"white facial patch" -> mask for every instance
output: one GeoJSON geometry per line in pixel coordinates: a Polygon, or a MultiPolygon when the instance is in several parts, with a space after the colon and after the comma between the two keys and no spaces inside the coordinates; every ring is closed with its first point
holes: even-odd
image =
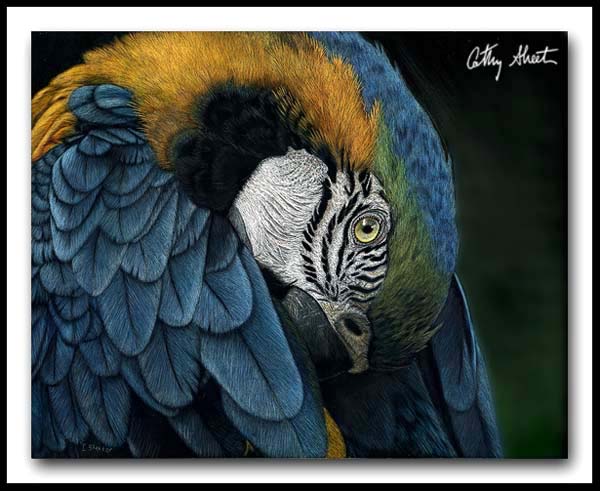
{"type": "Polygon", "coordinates": [[[292,284],[301,276],[302,270],[300,252],[303,231],[321,197],[322,191],[322,184],[327,175],[327,166],[320,160],[304,150],[291,150],[285,155],[266,159],[260,163],[236,198],[233,207],[241,217],[255,258],[260,265],[268,269],[281,281],[286,284],[292,284]]]}
{"type": "Polygon", "coordinates": [[[293,285],[308,292],[327,309],[339,311],[365,311],[383,281],[387,267],[387,235],[391,226],[389,207],[384,197],[380,182],[370,173],[339,170],[329,178],[326,164],[304,150],[289,150],[285,156],[269,158],[261,162],[244,186],[233,205],[232,214],[241,219],[255,258],[262,267],[268,270],[285,285],[293,285]],[[361,241],[365,234],[360,235],[360,223],[372,224],[375,220],[380,233],[371,241],[361,241]]]}

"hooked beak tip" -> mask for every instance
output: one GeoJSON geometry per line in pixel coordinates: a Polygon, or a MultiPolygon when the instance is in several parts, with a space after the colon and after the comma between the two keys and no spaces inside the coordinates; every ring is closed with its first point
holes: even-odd
{"type": "Polygon", "coordinates": [[[368,354],[371,335],[371,325],[366,315],[359,313],[346,313],[338,316],[333,320],[332,325],[337,334],[340,338],[345,346],[351,359],[353,365],[348,371],[349,373],[356,374],[366,371],[369,367],[368,354]]]}

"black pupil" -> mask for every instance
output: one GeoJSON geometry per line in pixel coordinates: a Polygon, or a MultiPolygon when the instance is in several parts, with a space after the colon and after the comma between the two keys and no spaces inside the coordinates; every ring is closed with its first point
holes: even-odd
{"type": "Polygon", "coordinates": [[[368,235],[374,230],[374,228],[371,224],[367,223],[363,223],[363,232],[368,235]]]}

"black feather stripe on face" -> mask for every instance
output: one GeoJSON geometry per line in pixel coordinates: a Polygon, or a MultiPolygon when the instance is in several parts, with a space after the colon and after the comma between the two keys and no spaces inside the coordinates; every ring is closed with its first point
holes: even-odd
{"type": "MultiPolygon", "coordinates": [[[[387,262],[385,241],[370,245],[359,245],[351,239],[352,227],[359,217],[370,209],[368,198],[373,188],[373,180],[371,174],[365,171],[358,173],[346,170],[339,173],[338,179],[342,179],[336,192],[332,188],[336,182],[328,178],[324,180],[321,199],[303,233],[302,247],[306,251],[301,255],[304,265],[304,273],[306,281],[317,287],[318,291],[326,295],[329,301],[365,301],[371,299],[383,281],[387,262]],[[314,240],[319,237],[319,250],[315,248],[314,240]],[[318,263],[320,272],[315,268],[318,263]],[[340,203],[341,196],[346,196],[340,203]]],[[[378,199],[382,197],[377,193],[378,199]]]]}

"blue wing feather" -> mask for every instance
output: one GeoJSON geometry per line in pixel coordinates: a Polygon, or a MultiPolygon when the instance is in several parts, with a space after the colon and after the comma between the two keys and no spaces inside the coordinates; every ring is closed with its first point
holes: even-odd
{"type": "Polygon", "coordinates": [[[94,101],[97,107],[123,116],[119,119],[122,121],[125,117],[136,117],[130,105],[131,94],[126,89],[110,84],[97,85],[93,93],[94,101]]]}
{"type": "Polygon", "coordinates": [[[157,316],[161,287],[160,282],[148,283],[141,282],[120,271],[113,278],[109,286],[98,297],[99,313],[109,337],[122,353],[129,356],[134,356],[140,353],[149,342],[157,316]]]}
{"type": "Polygon", "coordinates": [[[32,318],[32,377],[36,377],[37,374],[44,360],[50,342],[51,336],[55,329],[53,324],[49,326],[49,320],[46,307],[36,305],[33,307],[32,314],[36,319],[32,318]]]}
{"type": "Polygon", "coordinates": [[[58,328],[60,336],[64,342],[70,345],[78,344],[85,336],[89,327],[90,317],[88,309],[87,298],[82,295],[79,297],[55,297],[54,301],[49,304],[49,312],[55,324],[58,328]]]}
{"type": "Polygon", "coordinates": [[[159,197],[160,191],[153,189],[149,190],[136,201],[127,206],[111,209],[106,214],[102,223],[102,230],[114,241],[119,244],[129,243],[139,237],[151,216],[153,208],[159,197]]]}
{"type": "Polygon", "coordinates": [[[49,450],[55,452],[60,452],[64,450],[66,446],[66,440],[58,425],[53,412],[50,406],[47,386],[43,387],[41,396],[42,418],[42,437],[43,445],[49,450]]]}
{"type": "Polygon", "coordinates": [[[473,404],[477,395],[478,379],[477,381],[478,363],[475,340],[469,313],[459,282],[455,279],[450,289],[449,300],[450,304],[445,307],[449,312],[442,316],[443,327],[431,342],[432,350],[436,359],[439,363],[439,373],[442,383],[442,389],[445,400],[457,411],[467,411],[473,404]]]}
{"type": "Polygon", "coordinates": [[[93,340],[82,342],[79,347],[79,351],[85,360],[90,369],[95,375],[104,377],[117,375],[120,370],[121,355],[107,337],[104,335],[93,340]]]}
{"type": "Polygon", "coordinates": [[[56,326],[49,313],[46,314],[47,322],[47,326],[51,326],[53,331],[51,335],[48,347],[45,354],[44,360],[41,366],[40,373],[41,380],[48,385],[53,385],[58,383],[68,374],[74,354],[74,348],[66,343],[60,335],[56,326]]]}
{"type": "Polygon", "coordinates": [[[56,313],[59,314],[61,319],[71,321],[78,319],[87,313],[89,304],[87,295],[84,294],[83,290],[79,289],[72,294],[67,296],[55,295],[53,304],[56,308],[56,313]]]}
{"type": "Polygon", "coordinates": [[[140,370],[149,391],[158,402],[164,405],[174,407],[182,407],[190,404],[197,392],[201,373],[199,354],[199,331],[192,326],[181,328],[172,328],[160,323],[155,327],[153,336],[147,347],[139,356],[139,364],[140,370]]]}
{"type": "Polygon", "coordinates": [[[123,356],[109,339],[105,332],[100,318],[92,308],[90,311],[90,326],[86,337],[79,345],[79,351],[83,357],[91,371],[96,375],[105,377],[118,375],[120,370],[121,363],[123,356]]]}
{"type": "MultiPolygon", "coordinates": [[[[140,188],[152,172],[155,167],[155,163],[153,159],[150,159],[142,164],[134,165],[123,165],[115,166],[104,183],[104,190],[115,195],[126,195],[140,188]]],[[[127,146],[124,151],[130,150],[127,146]]]]}
{"type": "Polygon", "coordinates": [[[199,301],[203,287],[202,286],[206,256],[206,247],[207,237],[203,235],[200,240],[186,251],[172,258],[163,277],[163,287],[159,315],[164,322],[172,326],[186,326],[190,323],[199,301]]]}
{"type": "Polygon", "coordinates": [[[98,138],[90,134],[89,134],[81,140],[78,146],[78,150],[85,155],[95,157],[104,156],[113,146],[108,142],[100,138],[98,138]]]}
{"type": "Polygon", "coordinates": [[[69,232],[79,227],[82,223],[90,214],[91,209],[96,205],[99,192],[99,188],[88,193],[85,198],[75,204],[62,203],[56,196],[54,192],[50,193],[50,208],[55,226],[63,232],[69,232]]]}
{"type": "Polygon", "coordinates": [[[166,185],[174,180],[173,174],[160,170],[155,172],[151,185],[151,186],[156,187],[161,187],[166,185]]]}
{"type": "MultiPolygon", "coordinates": [[[[177,232],[177,238],[173,246],[172,253],[174,255],[179,255],[187,250],[201,238],[208,239],[208,234],[205,234],[205,228],[209,220],[210,213],[206,210],[195,208],[191,208],[191,214],[187,222],[183,222],[184,225],[178,223],[177,232]]],[[[177,216],[185,215],[186,211],[181,211],[177,216]]],[[[180,202],[189,203],[187,199],[180,202]]]]}
{"type": "Polygon", "coordinates": [[[104,85],[90,86],[82,87],[73,92],[69,100],[69,106],[74,115],[83,123],[94,124],[92,125],[117,126],[126,123],[133,123],[137,117],[131,107],[131,94],[125,89],[109,84],[104,85]]]}
{"type": "Polygon", "coordinates": [[[114,157],[118,158],[123,162],[127,164],[140,164],[154,158],[154,154],[148,145],[137,145],[133,148],[127,147],[116,147],[113,152],[114,157]]]}
{"type": "Polygon", "coordinates": [[[72,271],[79,284],[89,295],[96,296],[103,292],[109,284],[117,271],[126,252],[127,248],[126,244],[118,244],[113,241],[98,228],[92,233],[88,239],[74,256],[72,260],[72,271]]]}
{"type": "Polygon", "coordinates": [[[104,444],[108,446],[118,447],[124,443],[127,435],[129,420],[130,392],[123,379],[116,377],[99,377],[93,374],[82,357],[78,355],[74,359],[70,377],[76,402],[84,419],[96,437],[104,444]]]}
{"type": "Polygon", "coordinates": [[[178,408],[170,407],[162,404],[157,401],[150,392],[142,375],[139,365],[138,360],[134,358],[124,358],[121,365],[121,373],[128,384],[138,397],[147,405],[158,412],[166,416],[173,416],[179,413],[178,408]]]}
{"type": "Polygon", "coordinates": [[[49,399],[56,423],[65,437],[73,443],[82,443],[88,434],[89,429],[82,416],[74,397],[69,378],[65,378],[57,385],[48,387],[49,399]]]}
{"type": "Polygon", "coordinates": [[[40,269],[39,278],[44,289],[49,293],[65,296],[74,294],[80,288],[70,268],[63,263],[56,261],[44,264],[40,269]]]}
{"type": "Polygon", "coordinates": [[[210,228],[210,240],[208,246],[206,272],[210,273],[222,270],[229,266],[237,254],[239,246],[239,240],[228,220],[218,215],[213,215],[210,228]]]}
{"type": "MultiPolygon", "coordinates": [[[[61,201],[66,204],[74,205],[79,203],[87,197],[89,193],[75,190],[67,181],[64,176],[60,165],[52,166],[52,187],[55,195],[60,196],[61,201]]],[[[47,201],[48,192],[48,188],[44,189],[38,187],[39,192],[44,192],[44,201],[47,201]]],[[[36,164],[36,168],[40,163],[36,164]]]]}
{"type": "Polygon", "coordinates": [[[304,396],[301,378],[284,335],[278,316],[274,308],[264,281],[258,267],[245,248],[242,248],[241,259],[252,282],[254,301],[251,316],[240,329],[224,335],[205,334],[201,339],[201,351],[203,363],[231,397],[243,410],[260,418],[278,421],[295,416],[301,408],[304,396]],[[235,359],[237,363],[223,363],[223,360],[235,359]]]}
{"type": "Polygon", "coordinates": [[[60,166],[60,171],[66,182],[74,191],[87,193],[100,186],[109,173],[112,169],[113,164],[109,159],[98,157],[82,156],[76,145],[68,148],[55,165],[60,166]]]}
{"type": "Polygon", "coordinates": [[[140,184],[129,192],[127,193],[114,193],[106,188],[103,191],[103,200],[106,206],[111,209],[127,207],[138,201],[141,197],[147,193],[149,189],[156,189],[152,185],[155,179],[156,169],[152,169],[140,184]]]}
{"type": "Polygon", "coordinates": [[[49,239],[32,243],[32,261],[36,264],[42,264],[53,259],[54,255],[54,251],[52,243],[49,239]]]}
{"type": "Polygon", "coordinates": [[[87,135],[104,141],[110,144],[112,149],[113,146],[117,146],[135,144],[143,144],[144,142],[131,133],[128,129],[115,127],[110,129],[110,128],[94,129],[90,130],[87,135]]]}
{"type": "Polygon", "coordinates": [[[169,258],[169,250],[172,244],[177,200],[177,194],[173,192],[169,193],[163,193],[155,209],[159,208],[160,212],[148,220],[152,223],[147,230],[142,232],[141,238],[129,245],[127,252],[123,258],[122,269],[142,281],[146,282],[155,281],[163,275],[169,258]],[[163,194],[167,194],[168,202],[164,202],[163,194]]]}
{"type": "Polygon", "coordinates": [[[208,233],[208,240],[204,280],[199,303],[194,316],[194,322],[207,331],[214,333],[223,333],[236,329],[248,319],[252,311],[253,294],[247,271],[238,254],[240,243],[238,238],[232,227],[224,218],[217,216],[212,216],[208,233]]]}
{"type": "Polygon", "coordinates": [[[206,274],[201,292],[201,298],[194,319],[202,329],[213,333],[224,333],[236,329],[248,319],[252,311],[252,296],[250,282],[239,258],[235,256],[227,268],[216,272],[206,274]]]}
{"type": "Polygon", "coordinates": [[[78,252],[89,237],[97,228],[105,212],[105,208],[103,202],[99,201],[92,208],[89,215],[83,221],[79,227],[71,231],[63,231],[58,227],[52,218],[51,223],[52,244],[56,255],[59,260],[66,262],[70,262],[76,253],[78,252]]]}
{"type": "Polygon", "coordinates": [[[128,434],[127,443],[133,457],[140,458],[157,458],[161,456],[161,451],[166,440],[163,429],[161,416],[156,413],[151,413],[146,406],[135,405],[132,412],[132,420],[128,434]]]}
{"type": "Polygon", "coordinates": [[[478,345],[465,296],[457,276],[454,274],[450,287],[447,301],[437,321],[442,325],[430,342],[430,357],[425,353],[421,357],[419,365],[426,379],[431,382],[427,385],[433,401],[437,401],[437,408],[444,416],[444,420],[449,422],[449,426],[446,430],[458,447],[459,455],[467,457],[500,457],[502,453],[485,365],[478,345]],[[440,394],[435,388],[439,387],[440,394]]]}
{"type": "Polygon", "coordinates": [[[44,196],[47,194],[48,186],[38,185],[32,189],[32,210],[41,214],[49,210],[49,204],[45,199],[44,201],[44,196]]]}

